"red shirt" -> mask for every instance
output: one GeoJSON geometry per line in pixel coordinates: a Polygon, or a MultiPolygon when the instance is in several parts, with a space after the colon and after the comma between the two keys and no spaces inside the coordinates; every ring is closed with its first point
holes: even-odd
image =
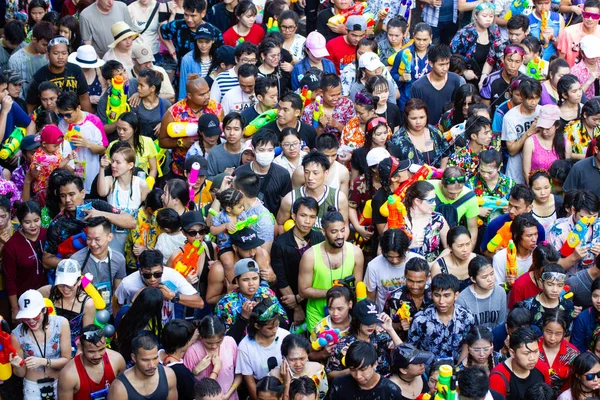
{"type": "Polygon", "coordinates": [[[512,287],[510,291],[509,296],[508,308],[512,309],[515,303],[522,301],[535,296],[541,293],[542,289],[537,286],[532,280],[529,273],[524,274],[517,278],[512,287]]]}
{"type": "Polygon", "coordinates": [[[42,250],[46,241],[47,228],[40,228],[40,233],[37,241],[32,242],[25,238],[21,232],[15,231],[10,239],[7,241],[2,250],[3,269],[4,277],[4,288],[9,296],[15,295],[19,296],[29,289],[37,289],[48,284],[46,273],[41,260],[42,250]]]}
{"type": "Polygon", "coordinates": [[[73,400],[84,400],[90,399],[90,394],[108,388],[111,383],[115,380],[115,377],[108,353],[105,353],[103,357],[104,367],[104,371],[103,376],[100,382],[95,382],[89,377],[81,360],[81,354],[77,354],[74,359],[80,382],[80,388],[78,392],[74,393],[73,400]]]}
{"type": "Polygon", "coordinates": [[[337,75],[342,71],[346,65],[350,64],[355,61],[356,55],[356,47],[348,44],[345,39],[345,36],[340,36],[330,40],[326,43],[326,47],[330,55],[327,58],[333,62],[336,68],[337,75]]]}
{"type": "MultiPolygon", "coordinates": [[[[254,24],[247,35],[243,37],[245,41],[252,43],[258,46],[263,39],[265,35],[263,28],[259,24],[254,24]]],[[[237,40],[242,37],[234,30],[233,26],[223,33],[223,44],[234,47],[237,45],[237,40]]]]}

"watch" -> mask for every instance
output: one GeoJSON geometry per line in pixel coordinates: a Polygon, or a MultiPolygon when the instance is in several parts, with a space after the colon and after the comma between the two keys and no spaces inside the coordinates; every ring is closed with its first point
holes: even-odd
{"type": "Polygon", "coordinates": [[[180,294],[177,292],[171,301],[172,302],[175,304],[178,304],[180,301],[180,294]]]}
{"type": "Polygon", "coordinates": [[[182,138],[181,138],[177,140],[177,146],[180,147],[184,147],[184,143],[182,138]]]}

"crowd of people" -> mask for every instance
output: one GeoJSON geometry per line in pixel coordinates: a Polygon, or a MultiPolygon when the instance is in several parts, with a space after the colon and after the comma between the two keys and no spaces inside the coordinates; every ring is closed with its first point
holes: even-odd
{"type": "Polygon", "coordinates": [[[0,49],[0,316],[0,397],[4,399],[92,399],[299,400],[434,399],[583,400],[600,397],[600,79],[600,0],[464,1],[318,0],[134,0],[8,0],[0,49]]]}

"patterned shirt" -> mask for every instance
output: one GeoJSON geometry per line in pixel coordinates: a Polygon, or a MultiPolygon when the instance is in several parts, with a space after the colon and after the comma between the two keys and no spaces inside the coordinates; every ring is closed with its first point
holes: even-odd
{"type": "Polygon", "coordinates": [[[565,127],[564,130],[564,134],[570,143],[572,147],[572,154],[586,154],[587,148],[589,144],[592,139],[597,137],[600,133],[600,127],[595,127],[592,138],[587,131],[587,129],[580,119],[570,121],[565,127]]]}
{"type": "MultiPolygon", "coordinates": [[[[474,61],[474,56],[477,47],[478,33],[475,26],[475,23],[472,23],[459,30],[452,40],[451,45],[452,53],[460,55],[467,63],[474,61]]],[[[500,61],[503,56],[503,49],[501,49],[501,35],[497,25],[493,24],[488,29],[488,34],[490,45],[489,52],[487,58],[487,62],[494,66],[498,66],[500,61]]]]}
{"type": "MultiPolygon", "coordinates": [[[[365,142],[365,134],[362,129],[360,121],[358,117],[359,116],[355,116],[349,120],[345,126],[342,132],[340,140],[340,145],[345,145],[355,149],[359,148],[364,146],[365,142]]],[[[392,131],[388,126],[388,138],[392,136],[392,131]]]]}
{"type": "MultiPolygon", "coordinates": [[[[352,101],[346,97],[341,97],[333,109],[332,118],[343,126],[347,126],[348,122],[356,116],[352,101]]],[[[301,121],[313,127],[313,113],[318,103],[313,102],[305,107],[301,117],[301,121]]],[[[339,139],[342,132],[329,126],[325,126],[323,133],[332,133],[339,139]]]]}
{"type": "MultiPolygon", "coordinates": [[[[477,173],[477,169],[479,164],[479,160],[478,153],[471,150],[467,143],[467,146],[464,147],[456,148],[454,153],[450,157],[448,161],[448,166],[458,166],[464,170],[468,178],[472,177],[477,173]]],[[[489,147],[485,146],[481,151],[489,150],[489,147]]]]}
{"type": "Polygon", "coordinates": [[[477,196],[491,196],[504,198],[508,198],[511,189],[515,184],[513,179],[499,172],[498,180],[494,188],[489,188],[487,184],[481,177],[479,173],[477,173],[470,178],[466,185],[470,189],[474,191],[477,196]]]}
{"type": "MultiPolygon", "coordinates": [[[[443,215],[437,212],[433,212],[428,223],[424,228],[424,238],[422,246],[419,248],[413,248],[412,251],[426,258],[428,262],[433,262],[441,254],[442,248],[442,243],[440,237],[441,230],[443,229],[445,222],[443,215]]],[[[407,225],[406,230],[412,234],[412,228],[407,225]]]]}
{"type": "Polygon", "coordinates": [[[454,114],[454,108],[452,108],[444,113],[440,119],[438,126],[439,129],[444,133],[448,131],[453,127],[452,122],[452,121],[454,114]]]}
{"type": "Polygon", "coordinates": [[[287,315],[273,291],[271,290],[266,282],[262,281],[260,285],[253,297],[252,300],[248,300],[246,297],[239,293],[239,289],[236,289],[229,293],[219,300],[215,310],[215,315],[221,319],[225,325],[227,331],[233,326],[242,312],[242,307],[245,302],[252,301],[259,301],[263,298],[269,298],[273,303],[277,305],[278,314],[286,319],[287,323],[287,315]]]}
{"type": "Polygon", "coordinates": [[[455,364],[458,360],[461,347],[464,337],[470,329],[475,323],[473,315],[468,311],[455,303],[454,308],[454,315],[446,326],[440,319],[434,305],[431,305],[423,311],[419,311],[414,317],[408,337],[408,343],[412,344],[420,350],[433,352],[439,358],[452,358],[455,364]]]}
{"type": "MultiPolygon", "coordinates": [[[[575,223],[572,215],[571,217],[561,218],[557,220],[548,233],[546,239],[555,249],[561,249],[566,240],[569,233],[573,230],[575,223]]],[[[600,222],[597,218],[589,228],[584,241],[583,239],[580,245],[592,245],[600,241],[600,222]]],[[[586,269],[593,262],[594,258],[593,254],[589,253],[588,256],[580,260],[567,270],[567,275],[570,276],[574,275],[581,270],[586,269]]]]}
{"type": "MultiPolygon", "coordinates": [[[[369,338],[370,344],[375,347],[377,354],[377,361],[376,372],[385,377],[390,375],[391,350],[394,346],[394,343],[388,333],[377,327],[377,329],[369,338]]],[[[326,364],[325,369],[327,373],[334,371],[341,371],[346,368],[342,363],[342,359],[346,354],[350,345],[358,340],[354,334],[349,334],[339,340],[334,349],[326,364]]]]}
{"type": "MultiPolygon", "coordinates": [[[[529,310],[532,316],[532,324],[538,327],[543,332],[543,317],[546,310],[539,300],[539,295],[537,295],[528,299],[523,302],[525,307],[529,310]]],[[[565,334],[566,337],[571,335],[574,306],[573,302],[570,300],[564,298],[559,300],[558,309],[567,311],[568,317],[568,330],[565,334]]]]}
{"type": "MultiPolygon", "coordinates": [[[[556,393],[561,393],[569,388],[569,378],[573,361],[579,354],[579,352],[575,346],[563,339],[560,344],[560,348],[555,357],[554,361],[549,370],[551,385],[555,392],[556,393]]],[[[539,354],[539,359],[548,365],[548,360],[543,347],[544,338],[540,337],[538,344],[540,353],[539,354]]]]}
{"type": "MultiPolygon", "coordinates": [[[[316,341],[318,337],[318,333],[331,329],[335,329],[332,326],[331,317],[327,316],[320,321],[313,329],[310,333],[310,338],[311,342],[316,341]]],[[[339,337],[342,338],[350,334],[349,328],[346,329],[339,332],[339,337]]],[[[349,314],[350,323],[352,317],[349,314]]]]}
{"type": "MultiPolygon", "coordinates": [[[[581,85],[587,82],[590,76],[589,71],[584,61],[580,61],[571,68],[570,74],[575,75],[578,79],[581,85]]],[[[595,97],[595,83],[591,83],[585,92],[585,96],[589,99],[595,97]]],[[[597,61],[598,67],[600,67],[600,60],[597,61]]]]}
{"type": "Polygon", "coordinates": [[[156,244],[159,235],[161,231],[156,220],[158,209],[153,215],[147,216],[144,208],[140,208],[137,214],[137,229],[129,229],[124,250],[124,254],[126,261],[126,267],[128,271],[136,271],[138,268],[137,257],[133,252],[133,245],[136,243],[144,245],[148,248],[154,248],[156,244]]]}
{"type": "MultiPolygon", "coordinates": [[[[422,303],[420,308],[417,309],[412,296],[406,285],[402,286],[402,287],[395,289],[389,293],[384,305],[383,312],[389,315],[394,323],[400,323],[400,316],[397,314],[403,303],[405,302],[410,305],[410,316],[413,317],[420,311],[424,310],[428,307],[433,304],[431,292],[429,285],[426,286],[422,303]]],[[[403,340],[407,338],[404,337],[403,340]]]]}
{"type": "Polygon", "coordinates": [[[390,141],[391,143],[400,147],[402,155],[401,159],[410,159],[413,163],[421,165],[424,163],[439,168],[443,157],[448,157],[445,153],[449,146],[448,142],[443,136],[439,129],[432,125],[428,125],[428,127],[433,145],[433,156],[430,155],[431,152],[423,153],[415,148],[409,135],[406,128],[402,127],[392,135],[390,141]]]}
{"type": "Polygon", "coordinates": [[[33,181],[33,193],[35,194],[47,189],[49,177],[54,170],[58,168],[62,159],[61,151],[57,149],[54,154],[48,154],[40,147],[35,152],[32,158],[32,163],[39,167],[39,176],[33,181]]]}

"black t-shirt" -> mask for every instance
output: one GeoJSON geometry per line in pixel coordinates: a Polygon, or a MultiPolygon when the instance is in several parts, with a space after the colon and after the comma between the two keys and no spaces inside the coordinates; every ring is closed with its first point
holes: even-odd
{"type": "Polygon", "coordinates": [[[68,91],[73,92],[80,96],[88,92],[88,87],[87,81],[81,68],[77,65],[71,63],[67,63],[63,72],[56,74],[51,72],[48,65],[42,67],[34,74],[30,83],[26,97],[27,104],[38,106],[40,105],[38,86],[41,82],[48,81],[55,83],[62,91],[68,91]]]}
{"type": "Polygon", "coordinates": [[[178,400],[193,400],[194,387],[195,379],[191,371],[182,363],[177,363],[168,366],[174,371],[177,379],[178,400]]]}
{"type": "Polygon", "coordinates": [[[329,393],[328,396],[329,400],[371,400],[375,399],[398,400],[404,400],[400,388],[394,383],[388,379],[381,376],[379,382],[372,389],[366,390],[362,389],[351,375],[347,374],[335,378],[329,389],[329,393]]]}
{"type": "Polygon", "coordinates": [[[537,383],[544,383],[545,379],[542,373],[536,368],[530,371],[530,375],[524,379],[517,377],[511,370],[510,385],[510,395],[506,397],[506,400],[520,400],[524,399],[527,389],[537,383]]]}
{"type": "MultiPolygon", "coordinates": [[[[258,197],[264,204],[267,209],[276,216],[279,209],[282,197],[292,190],[292,185],[289,172],[284,168],[276,164],[272,163],[268,173],[264,175],[257,174],[259,178],[260,186],[260,192],[258,197]]],[[[235,175],[241,171],[252,172],[251,163],[247,163],[235,169],[235,175]]]]}
{"type": "Polygon", "coordinates": [[[387,201],[388,195],[386,191],[382,187],[376,191],[376,192],[372,200],[372,207],[373,211],[372,216],[372,221],[374,225],[379,224],[383,224],[387,223],[387,218],[382,216],[379,211],[380,207],[387,201]]]}
{"type": "Polygon", "coordinates": [[[317,31],[322,34],[325,38],[327,42],[337,37],[342,35],[334,32],[329,28],[327,24],[329,19],[334,16],[334,12],[333,8],[329,8],[319,12],[317,18],[317,31]]]}
{"type": "Polygon", "coordinates": [[[248,123],[252,122],[255,118],[259,116],[259,114],[256,110],[254,106],[250,106],[252,107],[248,107],[241,112],[242,115],[245,119],[247,123],[248,123]]]}
{"type": "MultiPolygon", "coordinates": [[[[316,141],[317,135],[316,130],[311,126],[303,122],[299,121],[299,134],[301,138],[306,144],[310,149],[314,149],[316,145],[316,141]]],[[[265,126],[265,129],[269,129],[273,130],[279,134],[277,135],[281,135],[281,131],[275,120],[265,126]]],[[[298,130],[298,124],[296,129],[298,130]]]]}
{"type": "Polygon", "coordinates": [[[398,106],[395,104],[388,101],[387,104],[387,110],[383,113],[377,115],[386,119],[389,126],[393,129],[402,126],[403,122],[403,115],[398,106]]]}

